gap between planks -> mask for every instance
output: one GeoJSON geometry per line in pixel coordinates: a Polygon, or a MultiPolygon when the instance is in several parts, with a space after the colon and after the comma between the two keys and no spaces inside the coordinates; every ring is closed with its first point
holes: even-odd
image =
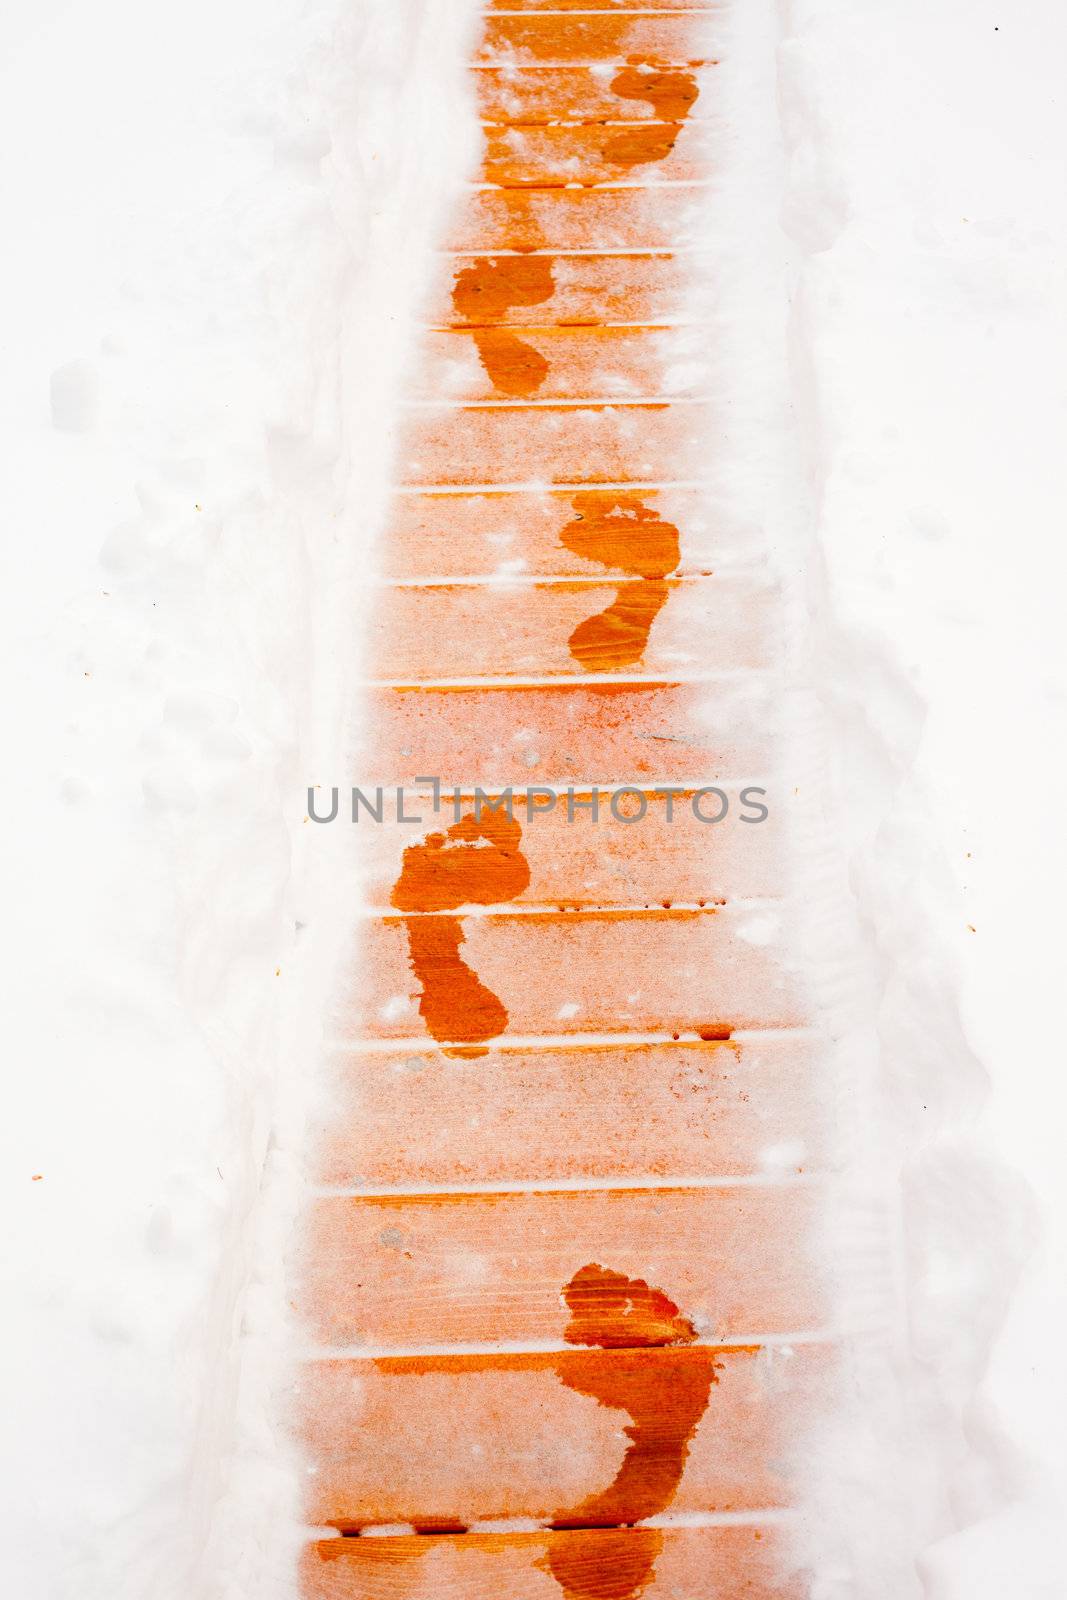
{"type": "MultiPolygon", "coordinates": [[[[409,1347],[375,1346],[313,1347],[301,1359],[307,1364],[364,1361],[418,1361],[449,1358],[518,1357],[561,1354],[574,1351],[577,1347],[562,1340],[527,1340],[523,1341],[472,1341],[409,1347]]],[[[682,1347],[636,1345],[611,1347],[624,1350],[705,1349],[716,1351],[753,1351],[829,1345],[842,1341],[843,1335],[839,1330],[824,1328],[713,1339],[700,1337],[682,1347]]]]}
{"type": "MultiPolygon", "coordinates": [[[[348,1542],[357,1539],[419,1536],[431,1539],[462,1539],[470,1536],[519,1534],[546,1535],[554,1532],[593,1533],[601,1530],[586,1524],[573,1528],[553,1527],[550,1523],[527,1518],[509,1519],[474,1519],[462,1533],[417,1529],[414,1525],[402,1523],[372,1525],[350,1534],[341,1534],[335,1526],[307,1527],[305,1531],[307,1539],[314,1542],[333,1540],[348,1542]]],[[[677,1529],[711,1527],[782,1526],[795,1524],[799,1516],[795,1509],[783,1507],[765,1507],[733,1512],[663,1512],[624,1526],[640,1529],[648,1528],[677,1529]]]]}
{"type": "Polygon", "coordinates": [[[393,906],[361,905],[352,913],[356,918],[408,922],[412,919],[450,917],[508,920],[518,917],[539,918],[557,922],[561,913],[571,920],[595,919],[664,921],[680,916],[690,918],[714,915],[724,910],[779,910],[788,903],[784,898],[771,896],[748,896],[692,902],[677,901],[623,905],[616,903],[576,903],[561,899],[538,903],[511,903],[503,901],[494,904],[474,903],[451,907],[444,913],[433,910],[399,910],[393,906]]]}
{"type": "Polygon", "coordinates": [[[524,120],[508,121],[482,118],[480,124],[483,130],[495,130],[500,129],[519,131],[526,129],[563,128],[675,128],[682,129],[692,124],[706,126],[724,119],[712,113],[697,117],[691,113],[683,119],[667,118],[630,119],[605,117],[589,117],[533,118],[524,120]]]}
{"type": "Polygon", "coordinates": [[[760,682],[778,675],[777,669],[739,668],[708,674],[664,674],[646,675],[618,673],[574,673],[484,676],[424,679],[358,679],[353,686],[359,689],[394,690],[401,692],[470,689],[503,689],[593,687],[609,685],[672,688],[681,686],[724,685],[739,682],[760,682]]]}
{"type": "MultiPolygon", "coordinates": [[[[494,1052],[522,1051],[556,1049],[572,1051],[643,1045],[684,1046],[705,1045],[709,1047],[743,1043],[749,1040],[781,1038],[816,1038],[819,1031],[809,1025],[750,1027],[732,1030],[727,1039],[702,1039],[696,1030],[684,1030],[678,1034],[665,1032],[576,1032],[571,1034],[512,1035],[488,1041],[488,1048],[494,1052]]],[[[324,1040],[324,1048],[333,1055],[387,1054],[417,1055],[427,1051],[441,1054],[454,1047],[420,1034],[416,1036],[381,1038],[337,1038],[324,1040]]]]}
{"type": "Polygon", "coordinates": [[[667,490],[693,490],[711,494],[714,486],[702,480],[597,480],[557,481],[532,480],[509,482],[474,482],[458,484],[397,484],[391,490],[397,496],[416,496],[500,495],[513,493],[566,495],[591,491],[606,492],[644,493],[667,490]]]}
{"type": "MultiPolygon", "coordinates": [[[[584,410],[615,410],[645,408],[660,410],[688,406],[705,406],[714,403],[715,396],[693,395],[661,395],[615,397],[611,396],[593,396],[541,399],[438,400],[434,399],[401,400],[400,407],[406,410],[426,410],[436,412],[479,412],[499,410],[519,411],[536,409],[565,411],[584,410]]],[[[437,331],[462,332],[463,328],[454,325],[437,331]]],[[[510,325],[495,324],[491,326],[505,328],[510,333],[514,331],[510,325]]],[[[539,330],[527,327],[527,333],[539,330]]]]}
{"type": "MultiPolygon", "coordinates": [[[[648,798],[659,797],[669,792],[679,799],[690,799],[703,789],[715,786],[733,788],[762,784],[769,781],[765,774],[762,778],[710,777],[702,782],[688,780],[683,784],[672,785],[666,782],[651,786],[644,781],[624,782],[604,781],[594,784],[530,783],[526,787],[535,789],[540,794],[548,792],[559,798],[571,794],[575,800],[592,795],[594,788],[601,794],[610,789],[640,793],[648,798]]],[[[514,782],[507,785],[491,785],[472,788],[452,785],[442,786],[441,795],[447,790],[447,803],[451,808],[457,800],[461,804],[472,802],[481,794],[487,808],[490,797],[503,796],[517,787],[514,782]]],[[[432,785],[433,778],[416,778],[407,787],[412,790],[421,783],[432,785]]],[[[429,800],[432,788],[416,791],[420,799],[429,800]]],[[[399,785],[382,783],[383,790],[399,785]]],[[[312,788],[318,790],[325,786],[316,783],[312,788]]]]}
{"type": "MultiPolygon", "coordinates": [[[[537,588],[621,588],[639,585],[649,580],[627,574],[614,576],[609,568],[604,574],[526,573],[509,573],[474,575],[445,575],[402,579],[373,576],[368,580],[369,586],[384,589],[448,589],[464,587],[481,587],[507,590],[518,587],[537,588]]],[[[749,568],[739,564],[736,568],[717,569],[692,573],[670,573],[660,581],[671,587],[682,584],[705,583],[727,575],[747,576],[749,568]]]]}
{"type": "Polygon", "coordinates": [[[712,16],[721,15],[724,9],[721,5],[712,7],[704,6],[649,9],[640,7],[626,8],[619,7],[601,8],[557,8],[547,7],[507,9],[490,6],[482,12],[487,21],[503,16],[527,19],[531,17],[553,16],[567,18],[578,16],[645,17],[659,19],[665,16],[712,16]]]}
{"type": "Polygon", "coordinates": [[[713,329],[719,325],[710,319],[675,319],[659,321],[646,320],[639,323],[586,319],[572,319],[558,322],[515,324],[500,322],[482,322],[424,323],[416,325],[424,332],[459,334],[480,330],[498,330],[518,335],[522,334],[553,333],[563,330],[587,330],[668,331],[693,328],[713,329]]]}
{"type": "Polygon", "coordinates": [[[802,1188],[825,1183],[830,1173],[816,1170],[680,1177],[651,1176],[498,1181],[488,1183],[466,1182],[431,1184],[421,1183],[389,1185],[309,1185],[309,1193],[316,1199],[429,1199],[444,1197],[578,1194],[653,1193],[734,1189],[802,1188]]]}
{"type": "MultiPolygon", "coordinates": [[[[467,70],[478,72],[492,71],[505,74],[510,79],[515,73],[528,72],[589,70],[595,67],[606,76],[610,70],[622,71],[632,64],[624,58],[607,59],[598,57],[587,60],[554,60],[548,59],[525,63],[504,60],[470,63],[467,70]]],[[[682,60],[656,59],[657,72],[699,70],[719,65],[718,59],[701,57],[682,60]]],[[[581,14],[572,12],[566,14],[572,16],[581,14]]]]}
{"type": "Polygon", "coordinates": [[[586,183],[575,180],[564,183],[496,183],[489,181],[472,181],[464,185],[466,193],[561,193],[656,192],[664,190],[695,189],[707,189],[713,186],[713,180],[701,179],[663,179],[654,183],[634,181],[605,181],[586,183]]]}
{"type": "Polygon", "coordinates": [[[550,256],[558,258],[583,257],[611,258],[624,257],[643,259],[695,254],[711,255],[711,247],[703,245],[650,246],[631,245],[615,247],[543,247],[526,250],[503,247],[483,249],[440,248],[433,253],[440,257],[480,259],[519,256],[550,256]]]}

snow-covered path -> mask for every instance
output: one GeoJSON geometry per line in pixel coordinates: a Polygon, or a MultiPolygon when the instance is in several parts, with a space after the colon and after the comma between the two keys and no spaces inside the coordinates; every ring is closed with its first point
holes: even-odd
{"type": "MultiPolygon", "coordinates": [[[[346,756],[363,822],[348,824],[349,792],[312,795],[316,811],[356,828],[374,865],[333,1014],[341,1092],[325,1118],[322,1191],[311,1207],[295,1293],[314,1357],[301,1371],[294,1408],[309,1463],[307,1522],[332,1531],[309,1546],[301,1575],[308,1600],[399,1595],[540,1594],[548,1574],[566,1598],[734,1591],[797,1597],[806,1586],[782,1522],[806,1497],[808,1432],[827,1401],[839,1352],[826,1332],[833,1309],[811,1241],[830,1144],[826,1052],[813,1032],[791,896],[790,728],[779,710],[801,669],[777,551],[728,425],[743,393],[721,241],[743,257],[727,190],[751,156],[730,117],[731,27],[711,10],[573,11],[489,6],[470,66],[485,155],[445,226],[422,317],[427,329],[400,416],[394,499],[385,520],[359,731],[346,756]]],[[[782,317],[764,382],[774,405],[786,385],[782,317]]]]}
{"type": "MultiPolygon", "coordinates": [[[[225,0],[165,17],[106,0],[89,13],[56,3],[5,19],[6,263],[5,502],[12,510],[5,632],[19,775],[8,787],[12,1084],[6,1126],[6,1591],[29,1600],[279,1600],[312,1594],[557,1593],[592,1579],[703,1596],[717,1566],[771,1586],[780,1558],[810,1572],[799,1593],[945,1599],[1058,1595],[1063,1213],[1051,1040],[1058,1036],[1056,821],[1066,795],[1054,751],[1067,679],[1059,620],[1064,218],[1058,12],[1026,0],[1002,18],[986,5],[733,4],[714,16],[717,61],[697,97],[602,141],[560,126],[489,135],[482,183],[644,174],[622,206],[462,189],[483,151],[466,71],[480,28],[474,0],[225,0]],[[438,770],[384,748],[455,756],[440,728],[389,710],[434,685],[476,723],[454,780],[565,786],[575,729],[551,714],[486,716],[492,695],[578,705],[589,780],[634,777],[616,758],[635,726],[658,781],[711,779],[699,733],[678,726],[715,684],[732,694],[788,661],[789,687],[735,717],[788,772],[766,827],[714,834],[706,881],[700,822],[652,813],[598,853],[554,810],[509,840],[456,838],[508,876],[508,947],[488,894],[472,907],[417,854],[426,830],[308,825],[305,790],[438,770]],[[487,1481],[535,1524],[608,1490],[641,1384],[607,1409],[580,1312],[614,1291],[588,1267],[648,1286],[652,1355],[689,1371],[695,1417],[706,1350],[722,1345],[723,1365],[669,1503],[640,1538],[611,1528],[542,1531],[324,1540],[339,1561],[303,1554],[324,1439],[363,1470],[368,1499],[323,1521],[438,1518],[426,1439],[443,1455],[445,1519],[479,1520],[487,1481]],[[507,1047],[442,1061],[406,966],[457,962],[516,1023],[507,1047]],[[441,241],[477,267],[508,227],[533,268],[502,318],[464,333],[476,295],[514,292],[509,273],[438,278],[439,317],[424,310],[441,241]],[[802,1416],[792,1410],[828,1315],[849,1377],[802,1416]],[[725,1463],[708,1423],[762,1394],[762,1417],[801,1447],[800,1472],[748,1416],[725,1463]],[[808,1238],[807,1206],[830,1302],[794,1319],[813,1277],[762,1246],[808,1238]],[[652,721],[602,722],[587,683],[608,673],[616,695],[663,695],[652,721]],[[503,1453],[461,1480],[449,1411],[463,1387],[478,1439],[503,1453]],[[293,1376],[310,1353],[326,1434],[293,1441],[293,1376]],[[336,1020],[358,880],[373,959],[336,1020]],[[1036,1181],[1044,1235],[1001,1343],[996,1331],[1035,1235],[1035,1209],[1002,1155],[1036,1181]],[[516,1308],[494,1266],[554,1238],[516,1308]],[[310,1215],[327,1275],[294,1316],[310,1215]],[[375,1367],[365,1411],[317,1386],[375,1367]],[[466,477],[474,460],[522,512],[503,520],[466,477]],[[618,515],[642,525],[651,560],[619,560],[618,515]],[[414,1232],[431,1271],[409,1295],[400,1262],[414,1232]],[[813,1050],[796,1052],[794,986],[806,990],[813,1050]],[[962,1028],[992,1075],[994,1118],[974,1141],[985,1079],[962,1028]],[[448,533],[419,510],[433,485],[448,489],[448,533]],[[763,1497],[722,1526],[721,1505],[746,1486],[763,1497]],[[611,488],[584,471],[610,434],[611,488]],[[712,1060],[716,1111],[688,1113],[712,1060]],[[410,1404],[411,1327],[429,1365],[410,1404]],[[598,962],[575,948],[605,909],[598,962]],[[348,1260],[378,1275],[370,1312],[348,1260]],[[755,1335],[758,1387],[737,1385],[755,1335]]],[[[528,83],[598,98],[615,77],[540,61],[528,83]]],[[[660,51],[681,7],[649,5],[626,55],[660,51]]],[[[514,81],[483,60],[483,112],[506,118],[514,81]]]]}

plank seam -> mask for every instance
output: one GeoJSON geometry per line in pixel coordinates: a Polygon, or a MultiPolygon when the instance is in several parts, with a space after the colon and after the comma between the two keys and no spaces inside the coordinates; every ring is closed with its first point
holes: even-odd
{"type": "Polygon", "coordinates": [[[517,1180],[512,1182],[396,1185],[309,1185],[309,1192],[316,1200],[337,1199],[367,1200],[473,1196],[642,1193],[719,1191],[736,1188],[754,1189],[799,1188],[823,1184],[832,1173],[815,1169],[802,1172],[741,1173],[703,1177],[672,1177],[659,1179],[655,1176],[529,1180],[517,1180]]]}
{"type": "MultiPolygon", "coordinates": [[[[691,1047],[697,1045],[716,1047],[775,1037],[800,1038],[818,1037],[817,1030],[808,1024],[759,1026],[750,1025],[732,1030],[729,1040],[701,1038],[695,1029],[672,1032],[618,1032],[610,1033],[576,1032],[571,1034],[516,1035],[502,1036],[489,1042],[489,1048],[495,1052],[558,1049],[562,1050],[620,1048],[642,1045],[691,1047]]],[[[424,1052],[442,1055],[450,1048],[447,1042],[439,1042],[425,1035],[411,1036],[337,1038],[324,1041],[330,1054],[355,1054],[376,1053],[418,1054],[424,1052]]]]}

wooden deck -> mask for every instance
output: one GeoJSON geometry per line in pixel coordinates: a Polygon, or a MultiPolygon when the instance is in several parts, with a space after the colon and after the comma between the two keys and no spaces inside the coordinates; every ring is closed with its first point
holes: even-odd
{"type": "Polygon", "coordinates": [[[715,203],[717,10],[681,4],[498,0],[470,65],[485,132],[484,168],[449,224],[427,309],[422,358],[406,398],[394,501],[366,639],[370,681],[351,744],[352,781],[418,794],[419,824],[388,819],[365,830],[365,898],[333,1018],[333,1097],[316,1136],[317,1198],[305,1232],[295,1293],[309,1349],[290,1407],[309,1465],[301,1593],[310,1600],[615,1600],[800,1600],[787,1520],[803,1489],[805,1431],[834,1381],[827,1307],[809,1249],[826,1143],[802,984],[789,954],[786,854],[780,815],[743,819],[741,790],[765,792],[780,738],[780,597],[762,569],[758,531],[723,535],[709,478],[728,441],[727,393],[706,319],[716,286],[700,244],[715,203]],[[484,809],[475,789],[515,792],[514,808],[484,809]]]}

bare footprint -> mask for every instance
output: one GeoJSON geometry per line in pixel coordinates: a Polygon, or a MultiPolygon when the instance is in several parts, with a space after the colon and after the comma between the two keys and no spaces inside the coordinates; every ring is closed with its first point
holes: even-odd
{"type": "Polygon", "coordinates": [[[505,327],[479,326],[475,324],[493,322],[513,307],[538,305],[551,297],[554,287],[552,259],[545,256],[531,254],[480,258],[457,273],[452,294],[454,309],[473,327],[473,335],[485,372],[496,389],[516,399],[536,394],[548,373],[549,363],[538,350],[505,327]]]}
{"type": "Polygon", "coordinates": [[[640,663],[647,645],[652,625],[669,596],[667,577],[681,560],[678,528],[663,520],[634,494],[593,491],[576,494],[571,501],[576,515],[560,532],[560,543],[573,555],[633,574],[638,581],[619,584],[613,604],[577,625],[568,641],[571,655],[587,671],[612,671],[640,663]]]}
{"type": "Polygon", "coordinates": [[[489,811],[480,818],[468,814],[444,833],[434,833],[404,851],[402,870],[391,896],[393,906],[404,912],[421,913],[405,917],[411,965],[421,985],[419,1011],[430,1034],[441,1043],[461,1047],[456,1053],[483,1054],[483,1042],[505,1031],[509,1016],[502,1002],[479,979],[458,953],[464,938],[461,917],[438,914],[471,904],[491,905],[512,900],[526,889],[530,880],[529,866],[520,849],[521,826],[503,811],[489,811]]]}
{"type": "Polygon", "coordinates": [[[713,1351],[694,1350],[684,1362],[649,1361],[646,1351],[695,1343],[695,1328],[662,1290],[591,1263],[576,1273],[562,1292],[572,1315],[564,1336],[569,1343],[593,1347],[560,1355],[556,1371],[566,1386],[611,1408],[628,1411],[632,1420],[625,1432],[630,1443],[613,1482],[560,1516],[553,1525],[561,1529],[618,1529],[617,1540],[583,1541],[579,1535],[554,1543],[543,1562],[570,1600],[607,1596],[614,1600],[636,1600],[652,1578],[663,1538],[659,1530],[631,1526],[668,1508],[681,1479],[691,1439],[705,1411],[717,1373],[713,1351]]]}

